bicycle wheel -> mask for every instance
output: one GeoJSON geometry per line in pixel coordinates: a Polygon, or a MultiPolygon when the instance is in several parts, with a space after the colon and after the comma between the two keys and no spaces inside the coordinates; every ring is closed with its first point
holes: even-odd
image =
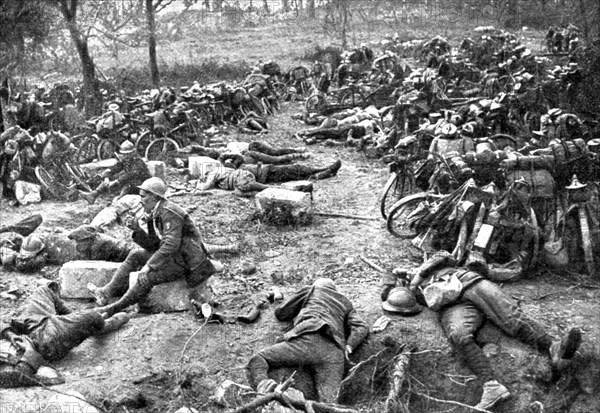
{"type": "Polygon", "coordinates": [[[339,103],[342,105],[346,105],[354,107],[360,105],[365,102],[365,98],[361,91],[355,88],[351,88],[346,90],[340,94],[339,99],[339,103]]]}
{"type": "Polygon", "coordinates": [[[170,138],[160,138],[150,142],[146,150],[145,156],[148,161],[162,161],[166,162],[169,158],[169,154],[175,152],[180,149],[178,143],[174,140],[170,138]]]}
{"type": "Polygon", "coordinates": [[[289,98],[289,92],[288,88],[284,83],[280,82],[274,82],[272,88],[273,86],[273,91],[279,100],[283,101],[287,101],[289,98]]]}
{"type": "Polygon", "coordinates": [[[115,153],[117,152],[119,148],[117,144],[111,140],[104,139],[99,142],[97,149],[97,157],[99,160],[103,160],[115,157],[115,153]]]}
{"type": "Polygon", "coordinates": [[[380,210],[383,218],[387,220],[389,212],[394,204],[408,194],[414,189],[414,179],[404,171],[391,173],[383,189],[380,206],[380,210]]]}
{"type": "Polygon", "coordinates": [[[319,113],[319,114],[323,112],[327,106],[327,102],[325,98],[320,94],[316,94],[308,98],[305,104],[305,109],[308,114],[313,113],[319,113]]]}
{"type": "MultiPolygon", "coordinates": [[[[194,110],[193,116],[194,120],[194,124],[197,132],[203,131],[202,130],[210,127],[213,121],[213,117],[210,112],[206,107],[199,107],[194,110]]],[[[216,115],[215,120],[216,122],[216,115]]]]}
{"type": "Polygon", "coordinates": [[[80,145],[77,153],[75,157],[77,163],[80,164],[86,163],[93,162],[97,155],[97,146],[98,142],[96,138],[89,136],[91,137],[84,138],[80,145]]]}
{"type": "Polygon", "coordinates": [[[386,224],[388,231],[393,235],[400,238],[413,238],[417,236],[417,232],[409,228],[408,223],[409,225],[408,219],[410,215],[420,203],[428,199],[429,195],[428,193],[423,192],[412,195],[403,198],[397,202],[390,208],[387,219],[386,224]]]}
{"type": "Polygon", "coordinates": [[[70,190],[68,186],[63,184],[59,178],[45,168],[41,166],[37,166],[34,170],[36,177],[38,180],[47,196],[57,199],[61,200],[65,200],[68,198],[68,194],[70,190]]]}
{"type": "Polygon", "coordinates": [[[149,145],[155,138],[155,136],[149,131],[145,131],[140,134],[135,143],[135,147],[137,154],[141,157],[145,157],[146,151],[146,150],[149,145]]]}

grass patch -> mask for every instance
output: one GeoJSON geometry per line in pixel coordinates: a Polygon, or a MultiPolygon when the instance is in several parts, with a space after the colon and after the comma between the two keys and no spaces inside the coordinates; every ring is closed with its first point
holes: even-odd
{"type": "MultiPolygon", "coordinates": [[[[198,63],[184,63],[176,62],[170,65],[161,64],[159,68],[160,78],[161,85],[172,87],[176,89],[182,86],[190,86],[196,81],[202,84],[224,81],[231,82],[238,81],[244,78],[251,68],[251,65],[245,61],[224,62],[213,59],[207,59],[198,63]]],[[[133,67],[127,70],[114,70],[113,80],[117,89],[125,91],[126,94],[132,94],[144,89],[149,89],[153,87],[150,77],[149,69],[145,67],[133,67]]]]}

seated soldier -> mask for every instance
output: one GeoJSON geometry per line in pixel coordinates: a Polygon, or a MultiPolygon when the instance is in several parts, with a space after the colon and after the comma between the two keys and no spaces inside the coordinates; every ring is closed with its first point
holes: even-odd
{"type": "MultiPolygon", "coordinates": [[[[402,269],[393,270],[395,274],[408,274],[410,280],[410,290],[423,296],[421,300],[433,310],[438,312],[441,325],[451,344],[467,365],[483,382],[483,394],[480,401],[474,408],[487,410],[499,402],[511,396],[509,390],[499,382],[487,357],[475,341],[475,334],[487,318],[509,336],[517,339],[550,357],[553,367],[557,366],[564,360],[569,360],[575,355],[581,341],[581,330],[574,328],[569,331],[562,340],[554,340],[539,323],[525,315],[516,302],[495,284],[483,277],[488,269],[484,266],[459,267],[451,254],[445,251],[440,251],[413,272],[402,269]],[[427,287],[450,283],[445,280],[456,276],[461,290],[455,298],[444,302],[441,294],[427,294],[427,287]]],[[[381,299],[385,302],[396,284],[394,275],[385,275],[381,299]]],[[[447,287],[443,295],[448,298],[449,292],[447,287]]]]}
{"type": "Polygon", "coordinates": [[[148,167],[144,160],[138,155],[132,142],[128,141],[124,141],[120,146],[117,158],[118,163],[102,174],[103,181],[93,192],[87,192],[79,191],[80,196],[85,199],[88,203],[93,204],[101,191],[117,186],[121,186],[120,195],[131,194],[139,194],[138,186],[147,179],[151,177],[148,167]]]}
{"type": "Polygon", "coordinates": [[[348,298],[338,291],[334,282],[327,278],[319,278],[310,286],[303,287],[287,300],[275,309],[275,317],[281,321],[292,321],[295,326],[283,336],[283,341],[262,350],[250,359],[247,368],[247,375],[250,385],[262,393],[272,392],[278,383],[268,377],[269,370],[281,367],[306,367],[312,369],[315,388],[320,402],[336,402],[344,373],[344,365],[349,356],[367,337],[369,330],[367,323],[359,316],[348,298]]]}
{"type": "Polygon", "coordinates": [[[19,317],[9,320],[0,320],[0,340],[8,340],[16,350],[16,358],[12,358],[13,371],[8,373],[8,380],[4,380],[1,374],[8,372],[4,367],[0,373],[0,386],[13,387],[38,384],[31,378],[40,366],[62,359],[73,348],[77,346],[88,337],[102,335],[116,330],[129,321],[129,316],[125,313],[118,313],[105,320],[99,313],[93,310],[88,310],[73,312],[67,307],[60,297],[58,283],[53,281],[35,290],[25,303],[24,308],[19,317]]]}
{"type": "Polygon", "coordinates": [[[199,180],[197,190],[204,191],[214,188],[229,190],[234,190],[236,195],[245,196],[250,196],[269,187],[267,183],[273,183],[307,179],[316,180],[328,178],[336,175],[341,165],[341,161],[338,160],[328,167],[318,168],[295,164],[291,165],[242,165],[241,156],[234,160],[230,158],[223,167],[217,168],[208,173],[203,180],[199,180]]]}

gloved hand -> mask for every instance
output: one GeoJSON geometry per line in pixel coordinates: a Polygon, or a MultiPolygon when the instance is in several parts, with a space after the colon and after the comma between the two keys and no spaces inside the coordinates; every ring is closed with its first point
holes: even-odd
{"type": "Polygon", "coordinates": [[[391,285],[387,284],[389,285],[384,285],[384,286],[381,292],[381,299],[382,301],[386,301],[389,295],[389,294],[394,287],[395,286],[391,285]]]}

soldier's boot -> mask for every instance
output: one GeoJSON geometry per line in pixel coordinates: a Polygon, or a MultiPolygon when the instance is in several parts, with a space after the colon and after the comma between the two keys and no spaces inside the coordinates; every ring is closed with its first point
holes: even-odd
{"type": "Polygon", "coordinates": [[[562,339],[553,342],[549,349],[549,354],[553,368],[561,370],[564,365],[568,365],[568,360],[571,360],[575,355],[582,341],[582,331],[578,328],[571,328],[562,339]]]}
{"type": "Polygon", "coordinates": [[[317,173],[315,173],[308,178],[314,180],[319,180],[328,178],[336,175],[341,166],[341,160],[338,160],[328,167],[315,171],[317,173]]]}
{"type": "Polygon", "coordinates": [[[110,333],[119,329],[129,321],[131,317],[128,313],[123,312],[119,312],[105,320],[104,328],[96,335],[104,335],[110,333]]]}
{"type": "Polygon", "coordinates": [[[104,316],[105,319],[112,317],[116,313],[122,311],[128,307],[137,303],[142,298],[146,296],[151,290],[153,286],[147,286],[138,282],[129,288],[125,294],[117,301],[111,304],[101,307],[96,308],[95,310],[104,316]]]}
{"type": "Polygon", "coordinates": [[[497,403],[510,397],[510,393],[506,387],[501,384],[496,380],[491,380],[484,383],[483,389],[483,393],[480,402],[474,407],[477,409],[488,410],[492,407],[497,403]]]}
{"type": "Polygon", "coordinates": [[[110,298],[108,294],[104,288],[96,286],[96,285],[92,283],[88,283],[86,287],[90,293],[94,298],[96,303],[100,306],[104,306],[108,304],[110,298]]]}

